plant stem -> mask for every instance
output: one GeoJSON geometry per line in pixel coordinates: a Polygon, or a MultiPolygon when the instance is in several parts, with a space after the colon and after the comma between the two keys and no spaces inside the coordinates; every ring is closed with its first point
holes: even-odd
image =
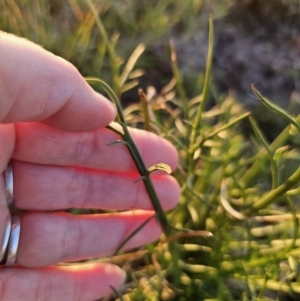
{"type": "Polygon", "coordinates": [[[294,174],[292,174],[286,182],[279,186],[275,189],[266,194],[263,198],[256,202],[252,205],[253,209],[258,210],[262,209],[266,207],[270,204],[276,201],[276,199],[282,195],[290,189],[300,181],[300,168],[298,168],[294,174]]]}
{"type": "MultiPolygon", "coordinates": [[[[247,187],[252,184],[256,178],[256,176],[260,171],[264,165],[265,161],[268,160],[268,156],[266,151],[267,150],[263,149],[257,154],[257,159],[253,165],[248,169],[242,177],[240,181],[240,182],[243,187],[247,187]]],[[[279,135],[269,147],[270,151],[274,153],[277,149],[283,145],[288,139],[290,135],[289,133],[290,129],[290,125],[288,125],[279,135]]],[[[300,122],[300,116],[299,114],[296,118],[296,122],[300,122]]]]}
{"type": "Polygon", "coordinates": [[[114,47],[109,39],[104,26],[101,20],[97,11],[96,10],[94,5],[91,0],[85,0],[90,8],[93,14],[100,32],[104,40],[107,47],[113,74],[113,89],[118,97],[120,96],[119,72],[119,68],[117,63],[117,59],[114,47]]]}
{"type": "Polygon", "coordinates": [[[125,142],[134,161],[138,169],[147,191],[152,203],[153,207],[157,214],[157,218],[166,236],[169,236],[171,229],[165,214],[161,206],[159,199],[157,195],[148,170],[137,147],[130,134],[127,126],[125,118],[123,114],[122,108],[119,101],[117,97],[111,88],[103,81],[97,78],[86,78],[86,81],[92,84],[97,84],[101,86],[109,95],[115,104],[117,108],[120,121],[120,125],[122,126],[124,133],[119,133],[125,142]]]}
{"type": "Polygon", "coordinates": [[[271,151],[267,142],[263,134],[260,130],[256,122],[253,118],[249,117],[249,120],[251,124],[255,134],[258,140],[263,146],[266,151],[270,161],[272,178],[272,189],[276,189],[274,188],[278,187],[278,178],[279,178],[278,174],[278,170],[276,161],[274,159],[274,153],[272,152],[271,151]]]}
{"type": "Polygon", "coordinates": [[[210,83],[212,63],[213,53],[213,24],[212,15],[209,18],[209,43],[206,68],[205,79],[202,94],[202,100],[199,105],[195,118],[193,122],[193,128],[191,133],[191,137],[189,143],[188,169],[188,174],[193,174],[194,164],[194,156],[196,148],[195,147],[196,140],[200,133],[202,114],[204,110],[208,96],[208,94],[210,83]]]}

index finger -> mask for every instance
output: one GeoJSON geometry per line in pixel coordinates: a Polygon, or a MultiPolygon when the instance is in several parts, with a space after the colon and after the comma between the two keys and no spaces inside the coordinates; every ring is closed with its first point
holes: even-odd
{"type": "Polygon", "coordinates": [[[93,90],[85,81],[78,71],[73,65],[61,58],[45,50],[41,47],[31,42],[0,31],[0,89],[1,93],[0,104],[0,122],[7,123],[11,123],[23,121],[42,121],[49,125],[70,131],[83,131],[90,130],[105,126],[115,118],[116,114],[116,109],[113,104],[104,97],[93,90]]]}
{"type": "MultiPolygon", "coordinates": [[[[13,158],[22,161],[37,164],[64,166],[74,166],[123,173],[137,172],[136,166],[126,146],[127,145],[108,145],[121,138],[117,134],[105,128],[83,133],[72,133],[63,131],[49,127],[40,123],[18,123],[16,126],[16,146],[14,151],[13,158]]],[[[146,166],[149,167],[162,162],[168,164],[173,171],[178,163],[178,155],[176,150],[172,144],[166,140],[152,133],[141,130],[130,128],[130,132],[142,156],[146,166]]]]}

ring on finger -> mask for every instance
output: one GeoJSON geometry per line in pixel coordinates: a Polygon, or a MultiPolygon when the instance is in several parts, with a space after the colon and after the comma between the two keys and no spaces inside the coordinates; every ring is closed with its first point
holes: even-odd
{"type": "Polygon", "coordinates": [[[2,243],[0,250],[0,262],[2,263],[3,260],[5,256],[6,251],[8,247],[10,235],[11,234],[12,224],[11,216],[8,216],[4,235],[2,243]]]}
{"type": "Polygon", "coordinates": [[[6,189],[7,201],[9,208],[13,203],[13,192],[14,186],[13,175],[12,162],[10,161],[7,166],[6,170],[5,171],[5,181],[6,189]]]}
{"type": "MultiPolygon", "coordinates": [[[[0,250],[0,264],[6,267],[13,267],[16,263],[17,254],[20,236],[20,217],[17,215],[12,215],[11,212],[7,218],[7,222],[2,243],[0,250]]],[[[5,181],[7,201],[7,206],[11,207],[13,203],[13,188],[14,190],[12,162],[9,162],[7,167],[5,171],[5,181]]]]}
{"type": "Polygon", "coordinates": [[[17,215],[13,215],[12,222],[11,233],[7,250],[7,257],[5,262],[3,265],[6,267],[11,267],[15,265],[16,264],[16,260],[19,242],[20,236],[20,217],[17,215]]]}

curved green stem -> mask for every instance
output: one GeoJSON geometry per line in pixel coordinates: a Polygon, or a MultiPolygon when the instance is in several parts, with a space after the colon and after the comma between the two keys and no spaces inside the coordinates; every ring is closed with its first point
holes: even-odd
{"type": "MultiPolygon", "coordinates": [[[[97,78],[86,78],[86,81],[91,84],[97,84],[101,86],[108,94],[116,105],[120,121],[120,125],[122,126],[124,133],[121,134],[122,139],[127,142],[126,144],[135,163],[138,169],[147,191],[152,203],[153,207],[157,214],[157,217],[164,232],[168,236],[170,233],[171,228],[168,222],[165,214],[161,206],[159,199],[157,195],[148,170],[136,145],[131,136],[129,132],[123,112],[119,101],[113,90],[103,81],[97,78]]],[[[113,127],[108,126],[109,130],[113,127]]],[[[113,132],[117,132],[114,128],[113,132]]]]}
{"type": "Polygon", "coordinates": [[[252,206],[255,210],[259,210],[264,208],[270,204],[276,201],[276,199],[282,195],[290,189],[300,181],[300,168],[298,168],[289,178],[286,182],[279,186],[275,189],[272,190],[263,197],[259,201],[255,202],[252,206]]]}
{"type": "MultiPolygon", "coordinates": [[[[242,177],[241,176],[240,182],[243,186],[244,187],[248,187],[251,185],[253,185],[258,173],[259,173],[266,160],[268,160],[268,156],[266,151],[267,150],[263,149],[257,154],[257,158],[254,163],[245,173],[242,177]]],[[[272,143],[269,147],[270,151],[274,152],[286,142],[290,136],[289,132],[290,130],[290,125],[288,125],[277,137],[272,143]]],[[[298,115],[295,120],[300,123],[300,115],[298,115]]]]}

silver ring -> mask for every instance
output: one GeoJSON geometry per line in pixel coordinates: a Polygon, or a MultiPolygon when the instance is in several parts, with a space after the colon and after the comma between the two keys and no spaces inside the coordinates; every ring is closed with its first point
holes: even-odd
{"type": "Polygon", "coordinates": [[[20,236],[20,218],[18,215],[14,215],[12,219],[12,226],[11,233],[9,241],[8,249],[7,254],[7,259],[5,263],[4,264],[5,267],[10,267],[15,266],[20,236]]]}
{"type": "Polygon", "coordinates": [[[12,223],[11,216],[10,216],[8,217],[7,218],[7,222],[3,239],[2,244],[0,250],[0,262],[2,262],[5,255],[6,249],[7,251],[10,236],[12,227],[12,223]]]}
{"type": "Polygon", "coordinates": [[[6,170],[5,171],[5,182],[6,188],[7,200],[8,206],[11,206],[13,203],[13,192],[14,186],[13,175],[12,162],[10,161],[7,166],[6,170]]]}

